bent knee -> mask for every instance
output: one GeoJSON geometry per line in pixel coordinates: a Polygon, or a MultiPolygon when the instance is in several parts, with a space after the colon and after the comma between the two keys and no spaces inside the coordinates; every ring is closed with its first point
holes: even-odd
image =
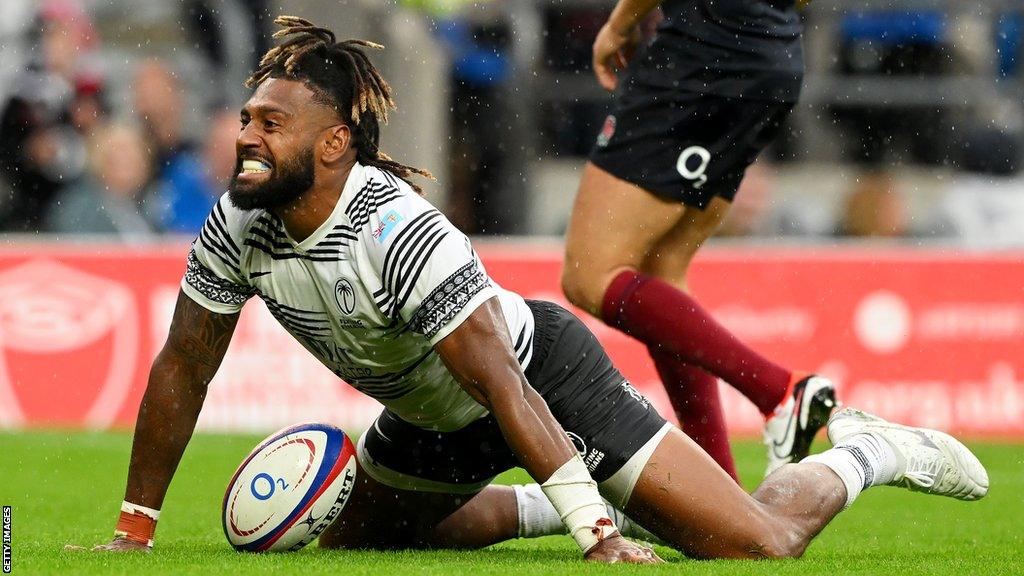
{"type": "Polygon", "coordinates": [[[773,542],[769,544],[760,544],[753,547],[748,551],[749,556],[755,559],[766,559],[770,560],[794,558],[798,558],[802,556],[807,546],[797,544],[794,542],[773,542]]]}
{"type": "Polygon", "coordinates": [[[562,291],[570,303],[596,316],[600,316],[601,305],[607,283],[600,275],[587,272],[566,260],[561,278],[562,291]]]}
{"type": "Polygon", "coordinates": [[[564,265],[561,280],[562,291],[571,304],[586,311],[597,318],[601,319],[602,308],[606,293],[613,280],[621,273],[633,269],[627,266],[621,266],[608,270],[597,271],[582,265],[575,264],[567,259],[564,265]]]}

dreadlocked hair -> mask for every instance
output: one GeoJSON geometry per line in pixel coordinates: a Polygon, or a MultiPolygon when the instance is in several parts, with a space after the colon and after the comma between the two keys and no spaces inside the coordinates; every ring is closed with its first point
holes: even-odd
{"type": "Polygon", "coordinates": [[[432,180],[436,180],[429,171],[398,163],[379,149],[380,124],[387,124],[389,111],[396,108],[389,85],[370,61],[363,49],[383,49],[382,45],[367,41],[354,39],[338,42],[332,31],[295,16],[278,16],[274,22],[283,27],[272,36],[284,40],[263,56],[257,69],[245,82],[246,87],[254,88],[269,78],[284,78],[303,82],[313,93],[315,100],[335,109],[352,130],[358,163],[388,171],[403,180],[422,195],[422,188],[410,180],[414,174],[432,180]]]}

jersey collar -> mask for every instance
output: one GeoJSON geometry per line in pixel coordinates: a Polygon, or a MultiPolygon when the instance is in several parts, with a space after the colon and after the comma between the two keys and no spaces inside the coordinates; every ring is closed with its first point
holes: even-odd
{"type": "Polygon", "coordinates": [[[294,244],[296,250],[301,252],[312,248],[321,242],[333,229],[351,200],[361,187],[364,180],[364,167],[356,161],[347,177],[343,190],[330,216],[311,234],[301,242],[296,242],[288,235],[288,239],[294,244]]]}

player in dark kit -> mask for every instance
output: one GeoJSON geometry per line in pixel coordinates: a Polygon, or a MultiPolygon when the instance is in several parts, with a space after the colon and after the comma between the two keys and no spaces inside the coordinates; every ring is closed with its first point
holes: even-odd
{"type": "Polygon", "coordinates": [[[807,455],[811,441],[835,403],[834,386],[826,378],[789,371],[754,352],[718,323],[688,294],[687,272],[695,253],[724,219],[747,167],[774,137],[798,98],[803,74],[802,25],[792,0],[620,0],[595,40],[593,62],[595,73],[603,88],[617,91],[614,113],[607,118],[584,171],[567,235],[563,287],[569,301],[646,344],[684,430],[735,478],[717,384],[718,377],[735,387],[754,403],[766,418],[765,442],[768,446],[768,472],[807,455]],[[629,61],[640,39],[638,25],[660,5],[665,15],[654,39],[629,61]]]}
{"type": "Polygon", "coordinates": [[[416,191],[409,178],[425,172],[398,163],[379,150],[379,128],[392,104],[390,88],[363,50],[378,45],[360,41],[337,41],[333,32],[296,17],[281,17],[280,45],[267,53],[249,83],[255,90],[241,111],[236,174],[190,251],[167,341],[154,363],[138,415],[125,492],[113,540],[98,551],[151,550],[163,501],[246,300],[258,296],[284,328],[318,360],[386,407],[357,446],[358,473],[344,512],[319,536],[322,547],[351,549],[470,548],[545,531],[570,534],[591,561],[654,563],[660,559],[649,549],[623,538],[602,496],[671,546],[696,557],[798,557],[822,528],[865,488],[887,483],[966,500],[982,498],[988,490],[987,472],[964,445],[939,432],[902,427],[849,409],[832,417],[829,430],[837,447],[776,471],[750,496],[685,435],[665,421],[613,366],[598,342],[579,319],[556,304],[526,300],[491,281],[467,239],[416,191]],[[524,467],[540,486],[514,487],[490,485],[496,475],[517,465],[524,467]]]}

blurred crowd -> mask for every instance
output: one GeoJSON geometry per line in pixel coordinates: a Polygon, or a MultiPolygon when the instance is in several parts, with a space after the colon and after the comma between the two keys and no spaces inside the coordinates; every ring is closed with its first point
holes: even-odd
{"type": "MultiPolygon", "coordinates": [[[[269,44],[271,0],[175,0],[133,3],[121,0],[6,0],[0,4],[0,34],[6,55],[19,56],[0,82],[0,231],[17,233],[104,234],[129,239],[165,234],[195,234],[232,175],[238,122],[236,109],[244,92],[230,70],[248,70],[269,44]],[[101,38],[103,5],[110,11],[161,6],[172,14],[182,43],[203,62],[199,68],[183,69],[183,54],[163,49],[109,49],[101,38]],[[239,27],[247,29],[243,52],[230,52],[226,38],[239,27]],[[203,76],[206,96],[196,97],[194,77],[203,76]]],[[[829,162],[849,168],[841,189],[817,190],[818,198],[778,192],[798,188],[815,175],[794,179],[792,166],[808,159],[809,143],[798,124],[748,175],[722,236],[783,235],[918,237],[1006,231],[1007,238],[1024,238],[1018,218],[1024,217],[1024,184],[1019,176],[1024,128],[1024,95],[1004,89],[982,107],[964,105],[959,95],[942,94],[933,102],[880,98],[882,104],[843,97],[813,103],[819,124],[829,124],[837,150],[829,162]],[[956,184],[922,213],[908,188],[937,186],[934,173],[954,175],[956,184]],[[906,165],[933,170],[926,178],[907,181],[906,165]],[[827,215],[816,214],[814,205],[828,204],[827,215]]],[[[396,5],[421,19],[448,58],[447,105],[437,107],[449,114],[444,210],[459,227],[471,234],[505,234],[529,232],[523,197],[527,174],[541,159],[562,158],[580,165],[611,100],[587,80],[590,42],[614,0],[572,3],[538,2],[539,17],[524,22],[522,7],[512,0],[400,0],[396,5]],[[523,45],[533,38],[537,79],[590,89],[569,97],[560,90],[539,90],[535,99],[522,99],[523,45]],[[523,33],[523,26],[548,30],[545,35],[523,33]]],[[[881,78],[942,79],[961,72],[974,79],[983,66],[995,67],[994,82],[1024,87],[1024,10],[1009,11],[997,18],[992,57],[977,56],[980,35],[936,10],[850,12],[838,20],[831,75],[844,83],[881,78]]]]}
{"type": "Polygon", "coordinates": [[[48,0],[37,3],[26,32],[26,66],[11,79],[0,117],[0,229],[9,232],[96,233],[135,239],[162,233],[196,234],[216,199],[223,193],[235,167],[235,139],[238,132],[238,111],[219,108],[199,111],[205,131],[196,139],[186,132],[185,111],[195,112],[174,62],[159,58],[143,58],[131,63],[125,102],[115,108],[98,56],[101,45],[95,22],[79,1],[48,0]]]}

